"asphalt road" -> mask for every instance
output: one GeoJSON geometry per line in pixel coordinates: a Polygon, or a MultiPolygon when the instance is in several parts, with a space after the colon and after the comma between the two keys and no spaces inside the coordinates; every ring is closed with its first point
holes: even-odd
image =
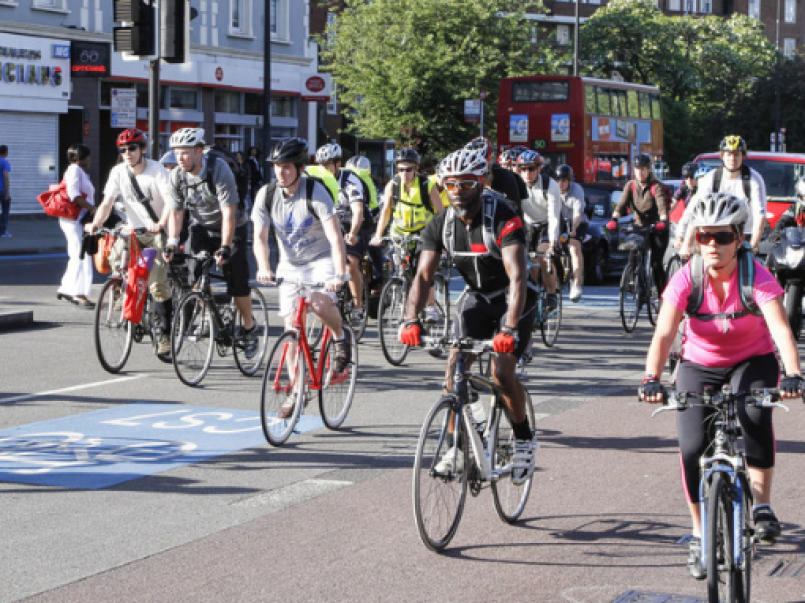
{"type": "MultiPolygon", "coordinates": [[[[267,446],[255,421],[259,405],[259,379],[240,376],[231,357],[219,358],[200,388],[187,388],[142,345],[136,346],[123,374],[109,375],[97,363],[91,336],[92,313],[54,299],[64,259],[0,260],[0,304],[34,309],[36,328],[0,334],[0,531],[0,601],[481,601],[526,600],[542,602],[693,601],[707,593],[704,585],[689,578],[684,565],[689,524],[680,486],[673,417],[650,418],[650,408],[634,400],[651,331],[643,316],[633,336],[621,333],[612,287],[588,288],[582,304],[567,307],[558,345],[537,355],[524,378],[535,403],[541,444],[535,487],[521,522],[510,527],[497,519],[488,489],[469,500],[455,540],[441,556],[427,551],[416,534],[411,503],[411,464],[421,422],[438,395],[443,365],[422,352],[412,353],[403,368],[386,365],[372,327],[361,345],[359,389],[349,419],[339,433],[318,426],[316,406],[308,408],[309,431],[296,435],[282,449],[267,446]]],[[[802,538],[805,512],[799,503],[805,491],[801,473],[805,408],[777,415],[778,465],[774,502],[787,532],[777,547],[761,549],[754,576],[754,602],[805,601],[802,538]]]]}

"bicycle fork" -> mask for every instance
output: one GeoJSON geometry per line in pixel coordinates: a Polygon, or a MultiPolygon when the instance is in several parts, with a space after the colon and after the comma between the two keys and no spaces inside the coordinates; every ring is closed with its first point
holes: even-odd
{"type": "Polygon", "coordinates": [[[751,544],[750,540],[745,542],[744,538],[750,535],[743,535],[744,516],[748,511],[744,507],[744,487],[740,479],[736,479],[736,471],[730,467],[721,466],[708,469],[702,481],[700,489],[701,537],[701,551],[700,556],[703,567],[707,567],[707,554],[708,546],[707,535],[708,531],[706,527],[709,521],[716,521],[716,518],[709,518],[707,512],[709,493],[705,497],[704,486],[712,482],[716,473],[721,473],[724,477],[724,481],[729,491],[731,500],[732,534],[724,534],[725,538],[732,538],[734,557],[732,561],[735,568],[743,568],[747,551],[751,544]]]}

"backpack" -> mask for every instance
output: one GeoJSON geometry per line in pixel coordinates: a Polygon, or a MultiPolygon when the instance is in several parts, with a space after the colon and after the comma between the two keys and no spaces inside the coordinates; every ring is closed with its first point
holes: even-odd
{"type": "MultiPolygon", "coordinates": [[[[418,172],[417,176],[419,184],[419,191],[422,204],[430,214],[435,214],[433,205],[430,199],[428,184],[429,182],[427,175],[418,172]]],[[[392,193],[392,208],[396,206],[399,201],[407,205],[414,205],[401,200],[401,180],[398,174],[393,178],[392,193]]]]}
{"type": "Polygon", "coordinates": [[[208,161],[206,182],[209,190],[212,195],[217,196],[217,190],[213,181],[213,174],[216,160],[222,160],[226,162],[234,176],[238,193],[239,205],[242,211],[245,207],[245,197],[247,193],[249,184],[249,174],[247,168],[241,164],[225,150],[215,145],[205,151],[205,155],[208,161]]]}
{"type": "Polygon", "coordinates": [[[754,255],[748,249],[740,248],[738,252],[738,275],[740,298],[744,309],[737,312],[714,314],[699,313],[703,300],[704,290],[706,283],[702,256],[696,255],[690,260],[692,289],[688,297],[687,306],[685,311],[688,316],[704,321],[710,321],[716,319],[736,319],[749,314],[761,317],[762,313],[753,297],[755,273],[754,255]]]}
{"type": "Polygon", "coordinates": [[[349,168],[343,168],[343,171],[347,171],[355,174],[360,180],[363,185],[364,197],[367,201],[368,206],[371,211],[378,207],[377,194],[376,188],[367,170],[361,170],[349,168]]]}
{"type": "MultiPolygon", "coordinates": [[[[751,189],[751,170],[747,165],[743,164],[741,166],[741,176],[744,193],[747,201],[751,199],[750,193],[751,189]]],[[[712,193],[717,193],[719,192],[724,170],[723,166],[715,169],[714,173],[712,193]]]]}
{"type": "MultiPolygon", "coordinates": [[[[317,181],[327,191],[330,198],[333,198],[325,183],[318,177],[305,174],[306,182],[306,202],[307,210],[314,219],[319,220],[320,219],[314,208],[312,201],[313,192],[317,181]]],[[[266,206],[269,219],[271,215],[277,184],[275,180],[261,187],[266,191],[266,206]]]]}
{"type": "MultiPolygon", "coordinates": [[[[666,216],[670,211],[670,204],[672,201],[672,196],[669,187],[665,184],[655,179],[651,184],[650,190],[652,195],[656,201],[656,196],[657,186],[661,187],[661,190],[664,192],[666,208],[666,216]]],[[[631,189],[632,197],[636,198],[636,180],[631,180],[631,189]]]]}
{"type": "MultiPolygon", "coordinates": [[[[483,195],[483,236],[484,244],[487,250],[485,254],[495,259],[502,259],[500,247],[494,233],[494,219],[497,207],[498,201],[505,198],[497,192],[486,191],[483,195]]],[[[446,251],[450,257],[454,256],[454,227],[456,216],[455,209],[451,206],[446,209],[442,238],[446,251]]],[[[473,252],[469,252],[475,255],[480,255],[473,252]]]]}

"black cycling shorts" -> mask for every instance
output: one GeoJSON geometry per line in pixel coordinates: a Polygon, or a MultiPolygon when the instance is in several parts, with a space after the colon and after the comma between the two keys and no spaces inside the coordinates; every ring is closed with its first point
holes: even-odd
{"type": "MultiPolygon", "coordinates": [[[[248,244],[248,224],[236,227],[231,249],[230,260],[220,268],[227,284],[227,294],[233,297],[242,297],[249,296],[251,291],[249,283],[249,269],[247,252],[248,244]]],[[[194,254],[206,251],[214,254],[221,246],[221,232],[210,230],[198,224],[190,224],[187,246],[189,253],[194,254]]],[[[194,278],[198,278],[202,272],[200,263],[191,259],[188,263],[194,278]]]]}
{"type": "Polygon", "coordinates": [[[354,256],[360,260],[367,254],[368,242],[371,237],[368,235],[367,231],[362,229],[358,232],[355,245],[345,244],[347,256],[348,255],[354,256]]]}

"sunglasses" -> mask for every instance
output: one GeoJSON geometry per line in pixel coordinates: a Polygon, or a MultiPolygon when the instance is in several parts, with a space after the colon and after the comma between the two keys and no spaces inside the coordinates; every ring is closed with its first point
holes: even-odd
{"type": "Polygon", "coordinates": [[[721,232],[697,232],[695,236],[697,242],[702,245],[708,245],[714,241],[718,245],[726,245],[734,243],[738,236],[735,232],[729,231],[723,231],[721,232]]]}
{"type": "Polygon", "coordinates": [[[444,186],[448,191],[453,192],[458,191],[467,192],[475,189],[478,184],[478,180],[462,180],[460,181],[448,181],[444,182],[444,186]]]}
{"type": "Polygon", "coordinates": [[[140,148],[140,146],[136,144],[131,144],[131,145],[119,147],[119,154],[123,154],[127,151],[131,153],[140,148]]]}
{"type": "Polygon", "coordinates": [[[397,167],[397,172],[403,173],[408,173],[413,172],[415,168],[413,167],[397,167]]]}
{"type": "Polygon", "coordinates": [[[531,172],[536,171],[538,170],[540,166],[536,166],[530,165],[532,166],[519,166],[519,170],[522,171],[531,172]]]}

